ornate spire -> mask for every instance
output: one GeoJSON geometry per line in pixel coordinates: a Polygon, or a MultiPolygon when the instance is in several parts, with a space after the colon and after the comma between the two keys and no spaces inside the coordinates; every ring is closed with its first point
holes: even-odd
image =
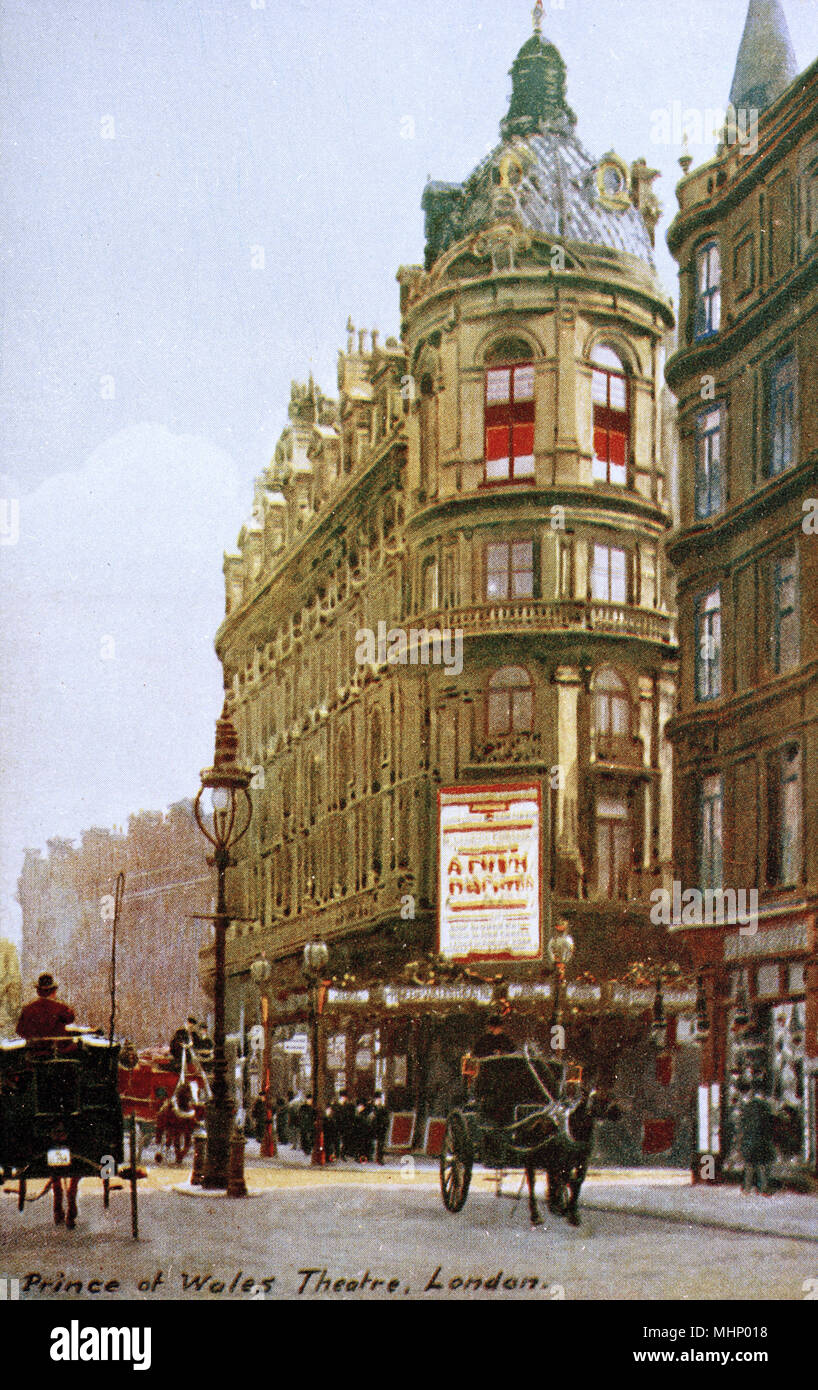
{"type": "Polygon", "coordinates": [[[761,112],[774,103],[799,73],[784,11],[779,0],[749,0],[749,7],[730,94],[730,102],[736,110],[755,109],[761,112]]]}
{"type": "Polygon", "coordinates": [[[534,33],[538,35],[542,34],[543,4],[543,0],[537,0],[532,13],[533,25],[534,33]]]}

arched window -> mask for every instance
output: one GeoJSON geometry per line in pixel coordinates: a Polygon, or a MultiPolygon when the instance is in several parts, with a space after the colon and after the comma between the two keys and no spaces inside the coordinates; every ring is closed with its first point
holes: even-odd
{"type": "Polygon", "coordinates": [[[490,737],[521,732],[530,732],[533,725],[533,690],[531,680],[526,669],[519,667],[506,667],[496,672],[490,679],[487,696],[487,732],[490,737]]]}
{"type": "Polygon", "coordinates": [[[617,756],[625,753],[629,747],[631,714],[629,693],[626,684],[612,668],[605,668],[596,675],[594,682],[594,702],[597,757],[615,761],[617,756]]]}
{"type": "Polygon", "coordinates": [[[627,484],[627,461],[630,436],[629,386],[622,360],[609,346],[597,345],[591,353],[592,372],[593,432],[593,479],[619,485],[627,484]]]}
{"type": "Polygon", "coordinates": [[[534,369],[529,346],[519,340],[506,340],[496,344],[487,360],[485,388],[485,483],[500,483],[533,479],[535,474],[534,441],[535,426],[534,369]]]}
{"type": "Polygon", "coordinates": [[[720,250],[717,242],[709,242],[699,248],[696,254],[696,279],[694,325],[694,337],[697,342],[718,334],[720,327],[721,303],[721,269],[720,250]]]}

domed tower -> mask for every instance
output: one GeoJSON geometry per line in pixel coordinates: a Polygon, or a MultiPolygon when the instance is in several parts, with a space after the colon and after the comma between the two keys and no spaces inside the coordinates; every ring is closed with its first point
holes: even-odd
{"type": "Polygon", "coordinates": [[[671,859],[670,760],[663,732],[675,698],[676,649],[672,600],[665,571],[664,538],[671,524],[671,436],[663,405],[664,347],[674,324],[673,310],[656,277],[652,249],[658,207],[644,159],[630,167],[612,151],[594,160],[575,135],[576,118],[566,100],[566,64],[540,31],[540,5],[533,32],[512,65],[512,93],[499,144],[462,184],[428,183],[421,202],[426,215],[426,266],[402,268],[399,277],[412,406],[408,431],[406,544],[412,622],[463,634],[463,673],[430,667],[430,716],[442,786],[537,781],[543,786],[544,924],[568,920],[577,946],[574,968],[600,979],[625,972],[630,961],[661,958],[667,939],[649,920],[650,892],[661,885],[671,859]]]}

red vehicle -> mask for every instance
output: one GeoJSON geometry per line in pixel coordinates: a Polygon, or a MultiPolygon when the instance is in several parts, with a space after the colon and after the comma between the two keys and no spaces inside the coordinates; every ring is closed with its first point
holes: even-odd
{"type": "Polygon", "coordinates": [[[137,1129],[138,1161],[146,1144],[156,1143],[156,1161],[161,1162],[168,1148],[172,1143],[177,1162],[182,1162],[187,1154],[194,1131],[204,1120],[206,1102],[209,1098],[209,1085],[201,1065],[189,1049],[185,1050],[181,1066],[177,1065],[168,1049],[145,1050],[139,1054],[136,1066],[131,1068],[119,1067],[119,1092],[124,1116],[134,1115],[137,1129]]]}

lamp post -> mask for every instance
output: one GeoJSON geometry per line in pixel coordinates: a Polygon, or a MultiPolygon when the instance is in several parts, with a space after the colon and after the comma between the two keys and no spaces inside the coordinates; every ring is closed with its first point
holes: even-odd
{"type": "Polygon", "coordinates": [[[651,1039],[658,1051],[662,1052],[666,1046],[668,1033],[662,988],[663,979],[661,972],[657,978],[656,989],[653,1004],[653,1014],[650,1031],[651,1039]]]}
{"type": "Polygon", "coordinates": [[[573,958],[575,950],[575,943],[569,932],[567,922],[563,921],[556,924],[547,945],[547,953],[556,977],[554,1023],[562,1026],[563,1018],[563,1005],[565,974],[567,967],[573,958]]]}
{"type": "Polygon", "coordinates": [[[311,1162],[313,1166],[325,1166],[326,1160],[324,1145],[323,1108],[324,1088],[324,1071],[320,1032],[320,1026],[323,1000],[322,995],[322,982],[328,960],[328,949],[324,941],[307,942],[304,948],[302,969],[310,985],[310,1006],[312,1045],[312,1078],[314,1113],[314,1138],[311,1162]]]}
{"type": "Polygon", "coordinates": [[[265,987],[269,982],[272,972],[271,965],[263,954],[259,958],[253,961],[250,967],[251,977],[260,991],[261,1011],[261,1021],[264,1032],[263,1053],[263,1079],[262,1088],[264,1103],[264,1127],[260,1150],[261,1157],[276,1157],[277,1151],[272,1120],[270,1089],[270,1038],[269,1015],[269,997],[265,987]]]}
{"type": "Polygon", "coordinates": [[[238,1194],[243,1187],[243,1173],[230,1174],[231,1141],[234,1113],[233,1102],[228,1088],[225,1049],[225,994],[226,972],[225,954],[226,932],[230,920],[227,913],[225,882],[227,869],[233,865],[232,851],[249,828],[253,810],[249,790],[252,773],[238,765],[238,735],[225,710],[217,722],[213,766],[201,773],[201,786],[194,802],[194,814],[200,830],[214,848],[207,862],[217,870],[217,904],[214,919],[215,953],[214,1010],[214,1052],[212,1098],[206,1113],[207,1141],[203,1188],[228,1189],[229,1195],[238,1194]],[[212,816],[202,813],[201,801],[205,790],[211,793],[212,816]]]}

